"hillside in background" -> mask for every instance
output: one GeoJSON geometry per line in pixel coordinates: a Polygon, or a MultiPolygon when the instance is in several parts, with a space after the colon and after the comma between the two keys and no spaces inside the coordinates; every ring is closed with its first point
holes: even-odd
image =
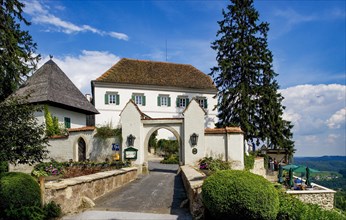
{"type": "Polygon", "coordinates": [[[346,169],[346,156],[325,156],[321,157],[294,157],[294,159],[293,163],[299,165],[303,165],[322,171],[329,171],[338,172],[341,170],[346,169]]]}

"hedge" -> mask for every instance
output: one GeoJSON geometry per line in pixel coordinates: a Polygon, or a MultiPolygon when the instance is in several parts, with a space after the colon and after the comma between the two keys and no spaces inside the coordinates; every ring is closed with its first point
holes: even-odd
{"type": "Polygon", "coordinates": [[[221,170],[223,171],[218,171],[205,180],[202,186],[202,197],[205,206],[210,213],[212,218],[219,219],[275,219],[279,210],[279,202],[278,193],[272,184],[262,177],[245,171],[235,170],[221,170]]]}
{"type": "Polygon", "coordinates": [[[42,219],[44,216],[43,212],[40,207],[41,205],[40,189],[39,185],[34,178],[27,174],[23,173],[11,172],[1,174],[0,179],[0,211],[2,219],[42,219]]]}

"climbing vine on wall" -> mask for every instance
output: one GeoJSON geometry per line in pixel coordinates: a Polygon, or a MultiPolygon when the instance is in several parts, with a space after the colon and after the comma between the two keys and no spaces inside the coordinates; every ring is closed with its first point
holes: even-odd
{"type": "Polygon", "coordinates": [[[46,127],[46,133],[48,137],[50,137],[56,135],[63,135],[67,133],[67,131],[65,127],[61,124],[59,124],[59,121],[57,117],[56,116],[52,116],[51,113],[50,113],[47,105],[45,105],[44,110],[45,121],[46,127]]]}

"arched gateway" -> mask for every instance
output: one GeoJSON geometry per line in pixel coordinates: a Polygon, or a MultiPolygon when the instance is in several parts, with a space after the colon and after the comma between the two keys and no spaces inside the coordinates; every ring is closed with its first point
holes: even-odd
{"type": "Polygon", "coordinates": [[[125,106],[120,115],[120,119],[122,130],[122,159],[132,159],[134,164],[140,166],[147,165],[148,155],[148,144],[151,134],[157,130],[162,128],[171,131],[178,141],[180,148],[179,152],[180,164],[183,165],[188,164],[192,165],[202,158],[209,154],[210,157],[213,152],[223,154],[225,159],[239,162],[241,168],[243,165],[243,161],[244,145],[242,132],[240,131],[230,133],[223,129],[221,133],[208,133],[212,136],[208,137],[204,126],[204,122],[206,113],[194,99],[193,99],[183,112],[181,118],[152,118],[140,111],[137,105],[131,99],[125,106]],[[218,146],[211,150],[206,145],[206,140],[208,143],[217,142],[218,146]],[[232,147],[230,144],[232,139],[232,147]]]}

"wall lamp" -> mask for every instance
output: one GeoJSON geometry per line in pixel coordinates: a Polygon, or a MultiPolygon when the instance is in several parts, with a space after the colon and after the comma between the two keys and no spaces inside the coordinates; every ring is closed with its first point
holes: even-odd
{"type": "Polygon", "coordinates": [[[198,135],[195,133],[194,133],[190,136],[190,140],[192,145],[193,146],[197,145],[198,139],[198,135]]]}
{"type": "Polygon", "coordinates": [[[127,138],[128,147],[129,146],[133,146],[134,144],[134,140],[136,139],[135,136],[134,137],[131,133],[127,138]]]}

